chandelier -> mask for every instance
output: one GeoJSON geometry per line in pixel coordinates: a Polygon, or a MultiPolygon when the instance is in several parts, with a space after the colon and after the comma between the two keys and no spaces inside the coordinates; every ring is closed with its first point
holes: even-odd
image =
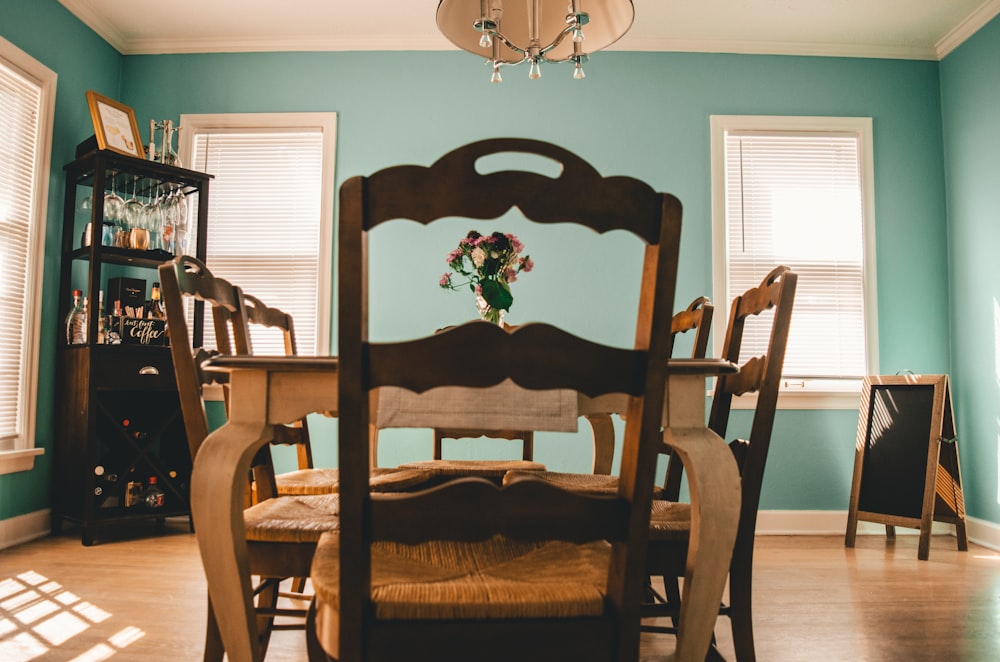
{"type": "Polygon", "coordinates": [[[574,79],[581,79],[585,76],[582,65],[590,53],[603,49],[616,41],[630,29],[634,16],[632,0],[567,0],[544,0],[440,0],[437,12],[437,24],[444,36],[463,50],[485,57],[492,70],[491,82],[502,83],[500,71],[501,66],[530,62],[529,79],[541,77],[541,62],[574,62],[574,79]]]}

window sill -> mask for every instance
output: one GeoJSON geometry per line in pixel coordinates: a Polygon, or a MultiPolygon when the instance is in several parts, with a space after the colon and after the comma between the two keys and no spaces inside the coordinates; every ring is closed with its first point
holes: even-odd
{"type": "MultiPolygon", "coordinates": [[[[784,390],[779,393],[777,408],[788,410],[857,410],[860,405],[860,391],[806,391],[798,390],[792,391],[784,390]]],[[[732,409],[755,409],[757,402],[757,394],[747,394],[742,396],[734,397],[732,403],[732,409]]],[[[714,392],[708,391],[707,395],[710,399],[714,392]]]]}
{"type": "Polygon", "coordinates": [[[44,454],[44,449],[38,448],[30,449],[8,451],[0,451],[0,475],[21,472],[30,471],[34,469],[34,457],[44,454]]]}

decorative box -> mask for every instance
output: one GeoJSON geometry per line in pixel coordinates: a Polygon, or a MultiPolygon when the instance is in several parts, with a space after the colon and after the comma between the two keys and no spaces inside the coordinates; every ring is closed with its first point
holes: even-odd
{"type": "Polygon", "coordinates": [[[120,336],[122,344],[135,345],[164,346],[169,345],[169,338],[166,331],[166,320],[151,318],[119,317],[111,316],[110,329],[116,331],[120,336]]]}

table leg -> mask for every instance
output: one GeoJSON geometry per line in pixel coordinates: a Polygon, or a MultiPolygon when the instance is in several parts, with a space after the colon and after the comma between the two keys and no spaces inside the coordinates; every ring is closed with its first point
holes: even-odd
{"type": "Polygon", "coordinates": [[[684,384],[690,377],[671,376],[671,380],[688,387],[675,389],[672,383],[668,399],[667,424],[663,439],[682,460],[687,475],[691,499],[692,523],[681,603],[675,661],[680,662],[703,662],[709,648],[727,579],[738,526],[741,493],[739,473],[731,451],[722,439],[704,425],[704,378],[696,378],[697,386],[684,384]]]}
{"type": "Polygon", "coordinates": [[[192,473],[191,504],[197,539],[206,575],[209,595],[224,647],[230,660],[261,660],[262,652],[258,642],[242,507],[251,460],[257,449],[269,440],[268,427],[261,420],[267,407],[260,406],[254,416],[238,416],[234,409],[230,422],[208,436],[197,453],[192,473]]]}
{"type": "Polygon", "coordinates": [[[703,660],[710,644],[727,578],[738,524],[740,501],[739,475],[731,452],[719,437],[706,428],[679,429],[671,428],[666,431],[665,440],[682,459],[687,475],[692,505],[692,523],[683,589],[675,659],[679,662],[703,660]]]}

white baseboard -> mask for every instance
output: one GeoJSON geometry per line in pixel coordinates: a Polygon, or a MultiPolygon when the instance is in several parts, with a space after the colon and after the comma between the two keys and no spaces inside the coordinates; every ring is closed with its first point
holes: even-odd
{"type": "MultiPolygon", "coordinates": [[[[763,510],[758,513],[757,535],[845,535],[847,522],[847,511],[785,510],[763,510]]],[[[50,533],[50,510],[46,509],[0,521],[0,550],[45,536],[50,533]]],[[[967,521],[968,531],[971,542],[1000,552],[1000,524],[969,517],[967,521]]],[[[858,522],[857,535],[884,534],[884,526],[869,522],[858,522]]],[[[935,521],[932,530],[933,534],[954,535],[954,526],[935,521]]],[[[918,530],[897,527],[897,535],[916,535],[918,530]]]]}
{"type": "Polygon", "coordinates": [[[51,511],[46,509],[6,519],[0,521],[0,550],[43,537],[51,533],[50,525],[51,511]]]}
{"type": "MultiPolygon", "coordinates": [[[[848,511],[785,510],[761,510],[758,514],[756,533],[760,535],[844,535],[846,531],[848,511]]],[[[1000,525],[975,518],[967,518],[967,527],[970,541],[982,546],[1000,551],[1000,525]]],[[[868,522],[858,522],[857,535],[884,535],[885,531],[884,525],[868,522]]],[[[934,522],[932,526],[932,534],[955,535],[955,526],[940,522],[934,522]]],[[[917,535],[920,530],[896,527],[896,535],[917,535]]]]}

